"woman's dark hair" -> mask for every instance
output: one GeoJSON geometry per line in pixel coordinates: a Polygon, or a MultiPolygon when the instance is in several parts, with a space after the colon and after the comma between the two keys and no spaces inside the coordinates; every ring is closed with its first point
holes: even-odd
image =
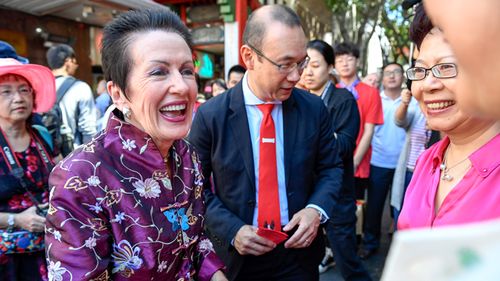
{"type": "Polygon", "coordinates": [[[412,22],[410,26],[409,36],[411,41],[416,44],[417,48],[420,49],[422,42],[425,37],[434,27],[431,21],[428,17],[426,13],[422,4],[419,4],[415,9],[415,14],[412,22]]]}
{"type": "Polygon", "coordinates": [[[192,41],[190,32],[177,15],[169,10],[156,8],[154,9],[147,9],[130,11],[121,15],[110,23],[104,27],[101,47],[102,61],[102,65],[104,76],[107,81],[112,81],[120,87],[124,92],[127,88],[127,79],[132,63],[129,52],[129,47],[133,40],[133,35],[144,32],[160,30],[179,34],[185,41],[192,51],[192,41]]]}
{"type": "Polygon", "coordinates": [[[357,58],[359,58],[360,54],[360,50],[359,49],[355,44],[348,42],[342,42],[344,43],[337,44],[334,51],[337,56],[340,55],[351,55],[357,58]]]}
{"type": "Polygon", "coordinates": [[[307,45],[307,49],[313,49],[319,52],[324,58],[324,59],[328,65],[333,65],[335,60],[335,54],[333,48],[329,44],[322,40],[317,39],[310,41],[307,45]]]}
{"type": "Polygon", "coordinates": [[[226,90],[227,90],[227,86],[224,80],[219,78],[214,80],[213,79],[212,85],[215,84],[216,84],[220,87],[226,90]]]}

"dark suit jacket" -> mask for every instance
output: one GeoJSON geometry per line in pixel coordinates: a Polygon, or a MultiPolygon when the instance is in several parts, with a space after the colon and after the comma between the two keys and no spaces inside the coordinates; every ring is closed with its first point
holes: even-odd
{"type": "Polygon", "coordinates": [[[336,224],[355,223],[356,219],[355,210],[356,212],[355,197],[353,155],[356,145],[356,140],[359,132],[360,122],[360,116],[356,100],[348,90],[341,88],[337,88],[334,84],[330,84],[324,97],[324,102],[328,110],[335,133],[340,155],[342,159],[344,168],[343,183],[338,202],[335,206],[330,222],[336,224]]]}
{"type": "MultiPolygon", "coordinates": [[[[245,224],[252,224],[256,195],[253,156],[241,82],[223,94],[211,99],[200,107],[195,117],[189,138],[199,154],[205,179],[205,192],[207,208],[206,215],[206,226],[217,253],[223,260],[228,268],[228,278],[234,279],[242,265],[243,258],[230,243],[238,231],[245,224]],[[214,186],[213,191],[209,179],[213,174],[214,186]]],[[[294,89],[290,98],[283,103],[285,175],[289,214],[290,218],[309,203],[319,205],[330,217],[340,192],[342,176],[342,168],[327,110],[320,98],[298,89],[294,89]]],[[[322,235],[318,235],[317,239],[306,249],[295,250],[305,262],[319,264],[324,250],[322,235]]]]}

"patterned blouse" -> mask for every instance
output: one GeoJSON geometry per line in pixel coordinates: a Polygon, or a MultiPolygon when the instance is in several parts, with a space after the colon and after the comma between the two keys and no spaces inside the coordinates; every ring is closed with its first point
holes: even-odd
{"type": "Polygon", "coordinates": [[[112,115],[105,129],[89,143],[76,150],[56,166],[50,177],[50,203],[46,227],[46,249],[49,279],[56,280],[209,280],[216,271],[223,268],[223,264],[215,254],[211,243],[203,232],[205,207],[202,194],[202,175],[197,154],[185,140],[175,141],[169,152],[168,160],[164,160],[150,136],[128,123],[112,115]],[[170,165],[172,176],[168,175],[166,165],[170,165]]]}
{"type": "MultiPolygon", "coordinates": [[[[50,171],[44,163],[40,154],[37,149],[37,145],[34,138],[32,137],[28,148],[22,152],[15,152],[15,155],[24,171],[26,179],[31,183],[27,188],[34,198],[40,203],[47,203],[49,195],[47,184],[50,171]]],[[[47,280],[47,270],[45,260],[42,249],[34,255],[30,253],[18,253],[11,255],[4,254],[8,249],[4,247],[6,244],[0,243],[0,280],[19,280],[20,276],[16,268],[23,266],[38,270],[30,272],[23,272],[23,275],[30,275],[35,280],[47,280]],[[22,259],[27,256],[32,258],[22,259]]],[[[20,187],[19,181],[13,176],[9,174],[5,158],[0,156],[0,212],[16,213],[20,213],[31,207],[35,204],[27,191],[20,187]]],[[[32,239],[36,245],[43,242],[43,233],[33,233],[32,239]]],[[[42,144],[47,152],[54,156],[48,145],[42,141],[42,144]]],[[[33,245],[27,243],[17,249],[26,248],[33,245]]],[[[14,231],[24,231],[19,228],[15,228],[14,231]]],[[[5,230],[0,230],[1,236],[5,230]]],[[[33,136],[34,131],[29,131],[33,136]]]]}
{"type": "MultiPolygon", "coordinates": [[[[45,166],[38,152],[35,140],[32,138],[28,147],[24,152],[15,152],[15,155],[19,161],[21,166],[25,172],[25,176],[32,185],[27,188],[40,203],[44,203],[48,202],[48,191],[46,188],[50,171],[45,166]]],[[[3,167],[0,170],[0,183],[2,186],[0,193],[0,212],[8,212],[19,213],[34,205],[34,203],[26,191],[21,188],[18,180],[12,176],[8,174],[4,158],[0,156],[0,165],[3,167]]],[[[50,152],[49,147],[42,142],[46,150],[50,152]]]]}

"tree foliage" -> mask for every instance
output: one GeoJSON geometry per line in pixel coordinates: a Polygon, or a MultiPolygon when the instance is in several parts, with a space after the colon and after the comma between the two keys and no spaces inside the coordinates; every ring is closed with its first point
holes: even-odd
{"type": "Polygon", "coordinates": [[[408,62],[410,40],[409,39],[409,27],[410,23],[409,16],[401,7],[400,1],[394,0],[387,0],[385,7],[382,11],[382,15],[380,25],[383,29],[386,37],[389,41],[390,47],[389,54],[383,49],[384,56],[385,60],[395,61],[403,64],[408,62]]]}
{"type": "Polygon", "coordinates": [[[361,49],[360,67],[363,73],[366,73],[367,51],[369,40],[376,30],[377,25],[381,27],[390,45],[388,48],[381,47],[385,62],[389,61],[396,61],[405,63],[407,59],[409,42],[408,37],[408,28],[409,24],[401,7],[402,0],[326,0],[333,13],[333,43],[336,44],[342,42],[351,42],[357,45],[361,49]]]}

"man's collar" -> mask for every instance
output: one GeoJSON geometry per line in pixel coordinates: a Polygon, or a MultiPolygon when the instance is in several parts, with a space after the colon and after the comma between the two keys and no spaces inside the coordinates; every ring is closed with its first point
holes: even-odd
{"type": "MultiPolygon", "coordinates": [[[[242,80],[242,86],[244,101],[245,105],[257,105],[266,103],[257,97],[254,92],[250,89],[248,82],[248,70],[244,75],[243,79],[242,80]]],[[[276,104],[280,104],[283,102],[279,101],[275,101],[273,102],[268,102],[271,103],[276,104]]]]}
{"type": "Polygon", "coordinates": [[[340,78],[338,83],[341,84],[345,85],[347,88],[347,86],[351,86],[353,84],[357,81],[359,81],[358,84],[360,81],[361,79],[356,75],[346,80],[350,81],[349,85],[348,83],[347,85],[342,78],[340,78]]]}
{"type": "Polygon", "coordinates": [[[401,95],[400,95],[395,99],[394,100],[390,97],[387,94],[386,96],[385,90],[382,90],[380,93],[381,98],[383,99],[397,101],[401,99],[401,95]]]}

